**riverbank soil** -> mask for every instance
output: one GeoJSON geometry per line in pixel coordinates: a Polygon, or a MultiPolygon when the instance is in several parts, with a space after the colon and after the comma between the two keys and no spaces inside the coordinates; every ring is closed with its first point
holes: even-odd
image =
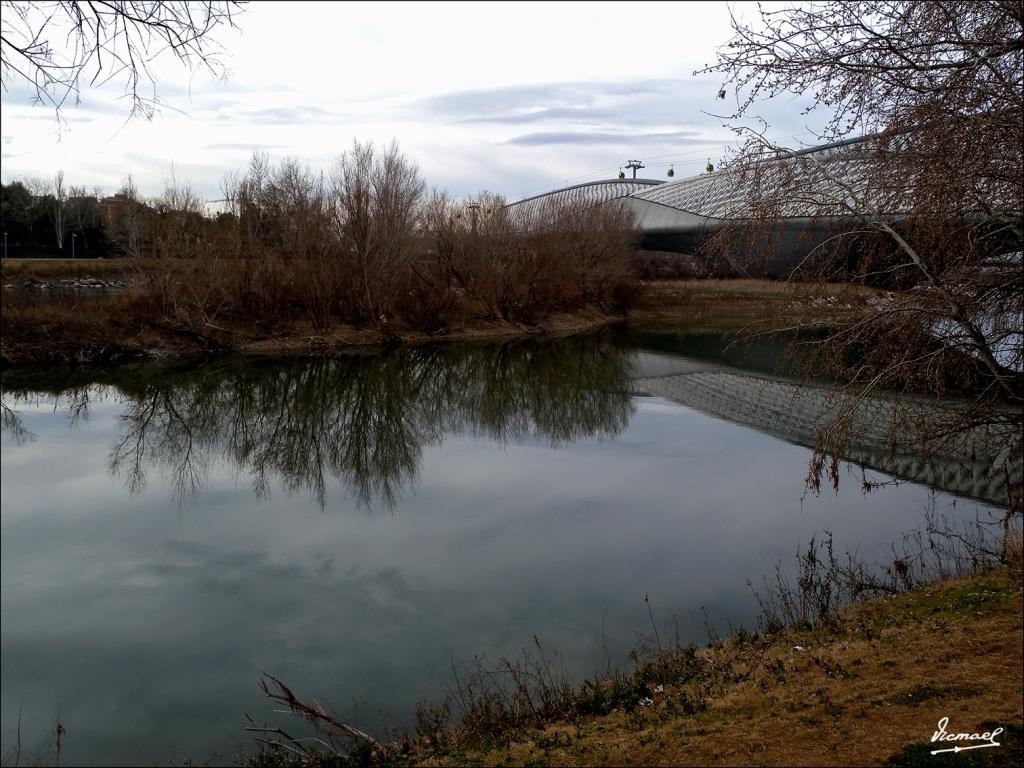
{"type": "Polygon", "coordinates": [[[973,766],[1020,765],[1022,756],[1022,599],[1020,570],[1016,566],[945,582],[890,597],[877,599],[841,613],[838,624],[829,630],[790,632],[765,639],[742,633],[709,650],[698,652],[702,669],[693,679],[653,692],[650,704],[574,722],[557,722],[510,745],[481,750],[453,749],[444,754],[420,754],[414,762],[436,765],[640,765],[973,766]],[[931,756],[931,750],[981,743],[977,741],[931,742],[942,718],[948,718],[946,733],[982,733],[1001,726],[1000,746],[931,756]]]}
{"type": "MultiPolygon", "coordinates": [[[[41,284],[45,282],[79,278],[101,278],[128,279],[137,272],[140,262],[132,259],[45,259],[5,259],[0,262],[0,279],[5,287],[11,285],[41,284]]],[[[146,263],[155,267],[160,266],[173,269],[175,264],[174,260],[148,260],[146,263]]]]}
{"type": "Polygon", "coordinates": [[[644,284],[637,306],[630,314],[632,318],[649,322],[661,320],[672,321],[677,327],[680,320],[705,328],[738,329],[749,326],[774,327],[798,324],[811,324],[861,316],[876,303],[883,300],[887,292],[846,283],[808,283],[747,279],[695,279],[687,280],[653,281],[644,284]]]}
{"type": "Polygon", "coordinates": [[[624,320],[651,322],[669,321],[706,329],[737,330],[755,323],[760,327],[811,323],[864,312],[881,292],[844,284],[820,283],[790,283],[762,280],[704,280],[647,282],[642,285],[636,304],[625,314],[594,306],[575,312],[550,315],[531,325],[508,322],[478,311],[432,335],[410,327],[356,328],[337,323],[320,332],[303,320],[266,327],[253,323],[223,321],[182,323],[156,317],[138,290],[143,275],[157,273],[200,286],[204,276],[192,260],[3,260],[0,267],[3,300],[0,315],[0,360],[3,364],[107,362],[226,351],[260,354],[336,354],[350,348],[380,344],[494,340],[534,335],[579,333],[624,320]]]}

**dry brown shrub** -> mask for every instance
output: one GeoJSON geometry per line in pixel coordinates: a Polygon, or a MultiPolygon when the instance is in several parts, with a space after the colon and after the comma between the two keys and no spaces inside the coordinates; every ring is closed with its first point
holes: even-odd
{"type": "Polygon", "coordinates": [[[137,281],[147,307],[156,321],[203,335],[225,322],[246,321],[268,329],[301,320],[324,332],[335,320],[388,333],[405,325],[429,332],[443,332],[453,323],[481,314],[519,323],[533,323],[554,312],[578,310],[591,305],[606,311],[622,311],[634,301],[640,284],[632,260],[637,234],[629,213],[613,205],[585,208],[565,204],[548,206],[540,220],[526,224],[512,219],[501,197],[485,192],[463,203],[437,191],[426,199],[418,168],[392,144],[382,150],[358,142],[339,158],[329,179],[291,159],[274,165],[265,156],[255,156],[244,174],[229,176],[224,185],[229,210],[194,227],[194,196],[186,184],[170,179],[160,213],[146,234],[160,254],[188,259],[189,268],[153,269],[141,261],[137,281]]]}

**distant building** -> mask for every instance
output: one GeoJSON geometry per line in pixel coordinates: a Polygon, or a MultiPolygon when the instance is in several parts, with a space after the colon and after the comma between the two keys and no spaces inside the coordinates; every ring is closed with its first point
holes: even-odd
{"type": "Polygon", "coordinates": [[[115,195],[103,198],[99,202],[99,212],[101,221],[105,227],[110,228],[122,220],[126,209],[129,204],[135,202],[125,193],[116,193],[115,195]]]}

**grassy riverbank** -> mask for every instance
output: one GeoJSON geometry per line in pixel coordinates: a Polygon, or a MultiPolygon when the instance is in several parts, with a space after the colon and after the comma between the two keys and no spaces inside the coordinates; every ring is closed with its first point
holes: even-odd
{"type": "Polygon", "coordinates": [[[702,280],[641,283],[638,295],[628,311],[592,304],[570,312],[551,312],[528,323],[499,318],[485,306],[468,305],[461,316],[430,332],[403,322],[392,322],[383,327],[356,327],[335,321],[325,331],[302,319],[264,323],[229,318],[169,317],[159,315],[137,286],[157,273],[200,292],[209,276],[196,261],[170,260],[132,261],[9,260],[2,263],[3,292],[0,355],[5,364],[104,362],[230,351],[255,354],[337,354],[353,347],[438,341],[476,341],[548,334],[571,334],[626,320],[649,322],[668,321],[724,330],[737,329],[752,323],[783,325],[863,312],[874,292],[848,285],[787,283],[762,280],[702,280]],[[99,293],[66,289],[93,280],[116,284],[116,290],[99,293]]]}
{"type": "Polygon", "coordinates": [[[1001,534],[980,524],[929,533],[927,543],[905,548],[888,568],[874,569],[850,556],[840,563],[828,535],[799,554],[795,581],[781,571],[754,594],[761,607],[758,632],[740,629],[721,639],[710,628],[707,646],[699,649],[658,636],[657,630],[631,655],[636,667],[630,672],[609,671],[580,685],[570,682],[561,665],[538,642],[517,659],[478,663],[455,679],[445,701],[417,706],[415,734],[383,744],[335,719],[319,704],[308,705],[269,675],[263,688],[275,703],[316,724],[324,738],[351,738],[353,751],[310,749],[270,726],[266,750],[243,758],[243,764],[255,767],[358,764],[460,766],[613,765],[756,765],[1017,766],[1023,754],[1024,604],[1020,521],[1009,517],[1001,534]],[[932,750],[980,743],[975,741],[932,742],[934,732],[981,734],[999,728],[998,745],[958,754],[931,755],[932,750]]]}
{"type": "Polygon", "coordinates": [[[461,733],[430,731],[430,713],[421,711],[418,738],[374,752],[366,748],[344,758],[320,754],[304,762],[291,753],[269,751],[243,759],[248,766],[381,764],[454,766],[619,765],[759,765],[1016,766],[1022,757],[1022,601],[1020,565],[1002,566],[964,577],[936,582],[898,595],[877,598],[838,613],[826,627],[757,634],[741,631],[700,651],[687,648],[659,651],[635,673],[534,699],[536,707],[557,706],[565,711],[515,726],[495,719],[485,731],[478,720],[461,733]],[[979,742],[932,743],[941,718],[948,718],[947,733],[980,733],[1003,727],[998,746],[960,754],[930,755],[932,749],[979,742]]]}
{"type": "Polygon", "coordinates": [[[1003,726],[1002,747],[956,756],[956,765],[1018,765],[1021,757],[1022,691],[1022,608],[1020,574],[1003,568],[978,575],[942,582],[893,597],[879,598],[842,613],[833,627],[762,636],[739,633],[691,658],[687,652],[670,653],[654,667],[665,675],[647,680],[652,704],[642,708],[626,701],[606,715],[556,720],[509,743],[417,751],[413,762],[436,765],[941,765],[949,761],[929,755],[939,719],[949,717],[949,732],[980,732],[1003,726]]]}

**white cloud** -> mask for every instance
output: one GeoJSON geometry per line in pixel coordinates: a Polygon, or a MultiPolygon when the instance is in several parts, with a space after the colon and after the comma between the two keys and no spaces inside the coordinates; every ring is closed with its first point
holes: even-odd
{"type": "MultiPolygon", "coordinates": [[[[14,81],[3,95],[4,180],[25,176],[51,176],[61,168],[73,183],[113,190],[131,173],[145,194],[158,194],[172,161],[208,199],[217,198],[224,171],[243,168],[254,149],[278,158],[291,155],[323,169],[355,139],[383,142],[396,138],[405,152],[420,164],[427,182],[461,195],[487,188],[514,198],[572,181],[610,177],[627,158],[649,158],[647,176],[663,176],[672,161],[678,173],[695,172],[733,140],[719,120],[701,112],[716,110],[717,80],[691,76],[729,36],[728,9],[721,3],[394,4],[253,3],[238,20],[238,27],[218,33],[230,78],[216,82],[203,72],[191,75],[173,61],[157,60],[158,96],[169,106],[151,121],[127,120],[128,106],[115,84],[83,91],[80,104],[65,109],[66,124],[59,128],[50,109],[30,105],[31,91],[14,81]]],[[[783,109],[774,116],[778,136],[802,132],[799,109],[783,109]]]]}

